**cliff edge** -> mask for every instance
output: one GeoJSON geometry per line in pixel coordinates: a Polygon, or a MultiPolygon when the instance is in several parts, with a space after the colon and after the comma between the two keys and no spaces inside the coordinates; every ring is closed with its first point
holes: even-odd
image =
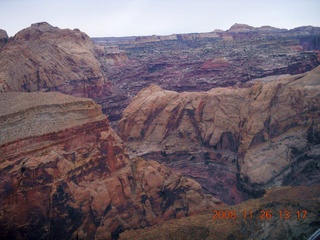
{"type": "Polygon", "coordinates": [[[101,107],[91,99],[74,97],[58,93],[49,93],[36,92],[32,93],[0,93],[0,101],[0,205],[0,236],[5,239],[118,239],[118,234],[127,229],[135,229],[156,224],[165,220],[186,216],[205,211],[222,203],[218,200],[203,194],[200,185],[195,181],[173,173],[166,167],[154,161],[147,162],[140,158],[129,159],[125,146],[109,125],[109,121],[101,111],[101,107]]]}
{"type": "Polygon", "coordinates": [[[265,189],[277,185],[307,185],[319,183],[320,170],[318,165],[320,141],[319,135],[320,131],[319,112],[320,100],[320,67],[305,74],[268,77],[249,82],[250,87],[242,88],[231,87],[227,88],[215,88],[206,92],[184,92],[180,93],[166,90],[154,85],[141,90],[125,110],[119,124],[121,138],[125,141],[133,156],[143,156],[150,159],[156,159],[168,165],[177,171],[195,179],[207,190],[229,203],[235,203],[240,202],[248,196],[253,197],[261,196],[265,189]]]}

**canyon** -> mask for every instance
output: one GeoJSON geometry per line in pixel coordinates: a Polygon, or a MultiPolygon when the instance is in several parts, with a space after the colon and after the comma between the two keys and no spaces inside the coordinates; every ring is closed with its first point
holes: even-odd
{"type": "Polygon", "coordinates": [[[306,26],[288,30],[266,26],[258,28],[236,23],[227,31],[218,30],[208,33],[174,34],[169,36],[152,36],[113,38],[92,38],[79,30],[60,29],[44,22],[34,24],[9,38],[4,29],[0,32],[0,235],[7,239],[181,239],[196,238],[255,239],[261,236],[265,238],[293,238],[306,239],[318,228],[320,171],[319,159],[320,133],[319,111],[320,47],[320,27],[306,26]],[[212,210],[228,211],[234,209],[238,212],[253,211],[256,215],[267,209],[277,212],[287,209],[293,213],[305,210],[309,213],[302,221],[296,218],[280,223],[279,216],[269,220],[243,219],[212,221],[212,210]]]}
{"type": "Polygon", "coordinates": [[[254,197],[261,196],[266,189],[279,185],[305,185],[320,184],[319,152],[320,136],[319,108],[320,104],[320,66],[305,74],[286,76],[274,79],[266,78],[258,79],[247,83],[249,87],[242,87],[214,88],[206,92],[178,92],[165,90],[155,85],[146,88],[137,95],[123,112],[123,116],[119,123],[120,137],[124,140],[134,156],[142,156],[147,159],[156,159],[179,172],[195,179],[206,189],[228,203],[238,203],[244,200],[247,196],[254,197]]]}
{"type": "Polygon", "coordinates": [[[226,31],[216,30],[209,33],[177,34],[166,36],[155,36],[123,38],[94,38],[93,42],[106,53],[100,54],[99,59],[103,70],[112,84],[111,94],[107,97],[97,101],[103,106],[103,110],[109,117],[112,122],[120,120],[122,112],[138,92],[151,84],[155,84],[164,89],[180,92],[187,91],[207,91],[215,87],[238,86],[253,79],[269,76],[287,74],[297,74],[309,71],[320,64],[320,28],[308,26],[287,30],[265,26],[260,28],[255,28],[242,24],[236,24],[226,31]],[[110,61],[111,56],[111,52],[114,60],[110,61]]]}
{"type": "Polygon", "coordinates": [[[1,189],[0,196],[0,234],[3,239],[116,239],[121,231],[150,226],[172,218],[186,216],[209,210],[223,202],[202,193],[200,184],[181,175],[173,174],[171,170],[154,161],[146,161],[140,158],[130,159],[123,143],[110,127],[106,116],[102,114],[101,107],[89,99],[79,98],[57,93],[23,93],[12,92],[0,94],[0,127],[1,131],[0,148],[1,157],[0,168],[1,189]]]}

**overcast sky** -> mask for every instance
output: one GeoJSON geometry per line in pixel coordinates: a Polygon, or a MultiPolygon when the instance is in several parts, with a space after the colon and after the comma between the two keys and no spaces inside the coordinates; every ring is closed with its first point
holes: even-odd
{"type": "Polygon", "coordinates": [[[280,28],[291,29],[295,27],[309,25],[320,26],[320,0],[49,0],[0,0],[0,29],[5,29],[10,37],[33,23],[45,21],[60,28],[78,28],[92,37],[122,36],[165,35],[176,33],[209,32],[215,29],[227,30],[235,23],[242,23],[257,27],[268,25],[280,28]]]}

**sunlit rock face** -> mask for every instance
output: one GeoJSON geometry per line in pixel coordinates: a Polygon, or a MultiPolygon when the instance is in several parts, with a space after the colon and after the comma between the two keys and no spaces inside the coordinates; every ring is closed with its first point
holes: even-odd
{"type": "Polygon", "coordinates": [[[239,202],[248,196],[253,197],[260,196],[267,188],[277,185],[307,185],[319,183],[320,179],[319,154],[320,140],[319,136],[320,128],[319,114],[320,100],[320,67],[305,74],[281,77],[277,76],[259,79],[249,82],[246,87],[215,88],[206,92],[184,92],[180,93],[166,90],[154,85],[144,89],[137,95],[125,110],[119,124],[121,138],[126,142],[132,154],[159,161],[165,163],[177,171],[195,179],[206,189],[229,203],[239,202]]]}
{"type": "Polygon", "coordinates": [[[20,31],[9,41],[1,52],[0,59],[0,92],[5,92],[20,91],[24,92],[43,91],[57,91],[77,96],[98,98],[108,93],[109,89],[109,83],[101,69],[94,50],[94,47],[89,37],[84,33],[78,30],[61,29],[54,27],[46,22],[33,24],[30,27],[20,31]]]}
{"type": "Polygon", "coordinates": [[[101,101],[104,112],[110,116],[110,121],[118,121],[121,117],[121,113],[139,91],[153,83],[164,89],[180,92],[187,91],[207,91],[214,87],[237,86],[256,78],[285,74],[299,74],[313,69],[320,64],[320,28],[310,26],[297,28],[289,30],[265,26],[256,28],[243,24],[236,24],[226,31],[217,30],[207,33],[175,34],[167,36],[158,36],[115,38],[102,38],[94,39],[95,45],[104,46],[106,54],[112,47],[128,57],[125,61],[111,61],[104,57],[99,58],[104,71],[112,83],[112,94],[101,101]]]}
{"type": "Polygon", "coordinates": [[[209,210],[222,202],[202,193],[201,186],[195,181],[173,173],[166,167],[154,161],[147,162],[140,158],[129,159],[123,143],[110,127],[106,116],[102,114],[101,107],[91,99],[75,97],[58,93],[22,93],[0,93],[0,234],[2,239],[116,239],[121,231],[153,225],[172,218],[178,218],[209,210]]]}

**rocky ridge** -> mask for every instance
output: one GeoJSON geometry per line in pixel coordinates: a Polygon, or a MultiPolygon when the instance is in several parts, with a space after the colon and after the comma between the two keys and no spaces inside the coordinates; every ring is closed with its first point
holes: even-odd
{"type": "Polygon", "coordinates": [[[254,197],[261,196],[265,189],[278,185],[285,185],[289,184],[306,185],[320,183],[319,151],[320,141],[319,135],[320,131],[319,113],[320,99],[320,67],[317,68],[305,74],[279,77],[258,79],[249,83],[247,87],[214,88],[206,92],[184,92],[180,93],[163,89],[154,85],[144,89],[138,94],[124,111],[122,118],[119,123],[120,137],[125,141],[133,156],[143,156],[148,159],[154,159],[166,164],[177,171],[195,179],[206,189],[230,204],[240,202],[247,197],[254,197]]]}
{"type": "MultiPolygon", "coordinates": [[[[264,37],[269,35],[273,36],[276,34],[281,37],[298,36],[304,35],[305,36],[311,36],[315,34],[319,34],[319,29],[312,26],[308,26],[298,27],[290,30],[277,28],[271,26],[253,27],[246,24],[242,24],[236,23],[229,28],[225,31],[217,29],[211,32],[203,33],[193,33],[179,34],[175,34],[164,36],[153,35],[151,36],[135,37],[134,40],[136,42],[153,42],[171,40],[195,40],[205,38],[222,38],[226,40],[233,40],[237,39],[244,38],[264,37]]],[[[312,44],[319,50],[319,43],[312,44]]],[[[129,41],[133,39],[125,39],[129,41]]]]}
{"type": "Polygon", "coordinates": [[[77,30],[61,29],[54,27],[47,23],[43,22],[34,24],[30,27],[20,31],[12,38],[8,42],[0,53],[0,92],[8,92],[17,91],[21,92],[46,91],[57,91],[77,96],[94,98],[96,99],[109,93],[109,83],[101,69],[100,64],[96,57],[95,49],[89,37],[84,33],[77,30]]]}
{"type": "Polygon", "coordinates": [[[94,39],[95,45],[104,46],[106,51],[111,48],[118,49],[119,54],[126,54],[126,58],[115,63],[107,61],[107,57],[101,56],[99,59],[108,78],[112,83],[112,94],[99,102],[103,107],[103,111],[110,116],[110,121],[118,121],[124,108],[128,105],[133,97],[142,89],[152,84],[158,85],[164,89],[180,92],[187,91],[207,91],[212,88],[238,85],[256,78],[285,74],[298,74],[311,70],[320,64],[320,28],[311,26],[301,27],[289,30],[275,28],[268,26],[257,28],[241,24],[236,24],[226,31],[215,31],[208,33],[177,34],[166,36],[153,36],[130,38],[121,38],[117,41],[113,37],[109,42],[108,38],[94,39]]]}
{"type": "MultiPolygon", "coordinates": [[[[0,234],[6,239],[26,239],[94,239],[117,238],[121,231],[153,225],[170,218],[186,216],[208,209],[212,210],[221,202],[201,193],[201,186],[193,180],[174,174],[167,168],[154,161],[145,161],[137,157],[141,155],[165,162],[174,169],[197,179],[210,192],[231,203],[240,202],[248,196],[261,196],[265,188],[283,184],[314,184],[318,182],[318,155],[319,135],[317,83],[309,76],[304,87],[298,79],[303,75],[296,77],[286,77],[285,83],[265,89],[260,83],[253,83],[251,101],[252,112],[259,107],[253,103],[265,93],[267,106],[270,95],[275,96],[270,103],[270,109],[288,96],[296,112],[287,119],[279,117],[280,123],[270,117],[262,131],[261,125],[247,119],[239,122],[240,126],[233,125],[234,118],[230,118],[231,130],[222,128],[221,139],[210,135],[211,127],[221,126],[219,118],[224,119],[224,113],[220,111],[218,120],[205,119],[201,127],[210,133],[194,132],[197,123],[192,121],[195,101],[186,93],[173,93],[151,86],[148,93],[169,95],[180,104],[169,113],[180,114],[181,119],[169,118],[166,134],[162,134],[162,125],[167,123],[156,118],[159,108],[153,113],[154,102],[144,110],[146,114],[151,113],[140,133],[145,138],[145,130],[164,140],[157,145],[149,135],[146,142],[137,148],[134,142],[142,141],[130,137],[126,139],[137,149],[131,154],[136,156],[130,159],[123,144],[110,127],[99,106],[91,100],[76,98],[55,93],[0,93],[0,132],[0,204],[0,234]],[[256,159],[267,165],[267,172],[262,174],[262,181],[257,177],[264,165],[258,166],[256,159]],[[268,155],[279,152],[277,160],[270,161],[268,155]],[[281,133],[278,137],[272,130],[274,126],[279,127],[281,133]],[[155,120],[158,125],[149,129],[148,124],[155,120]],[[215,185],[205,186],[208,179],[215,181],[215,185]],[[275,167],[279,160],[280,171],[272,172],[275,167]],[[287,84],[293,89],[293,96],[287,88],[287,84]],[[177,127],[179,136],[174,136],[177,127]],[[247,172],[253,175],[247,179],[247,172]],[[243,125],[248,128],[241,131],[243,125]],[[191,165],[193,172],[187,169],[191,165]],[[265,182],[271,176],[272,181],[265,182]]],[[[123,110],[136,93],[152,83],[158,83],[162,88],[179,91],[205,91],[215,87],[241,85],[257,77],[267,77],[260,82],[268,82],[278,78],[274,74],[302,73],[319,65],[319,38],[318,27],[303,27],[288,31],[264,26],[259,31],[246,26],[235,26],[229,31],[216,31],[209,33],[162,37],[155,36],[156,41],[134,39],[134,45],[129,37],[119,43],[114,40],[93,45],[87,35],[77,30],[62,30],[45,23],[38,23],[18,33],[15,37],[8,40],[0,54],[0,91],[57,91],[78,96],[91,97],[103,104],[103,111],[116,121],[120,118],[123,110]]],[[[236,95],[241,101],[245,90],[239,90],[236,95]]],[[[233,92],[227,90],[228,97],[221,100],[232,100],[233,92]]],[[[132,116],[139,121],[145,121],[144,116],[132,116]]],[[[139,125],[133,131],[135,136],[139,136],[139,125]]],[[[160,103],[168,110],[162,97],[160,103]]],[[[318,73],[314,73],[314,79],[318,80],[318,73]]]]}
{"type": "Polygon", "coordinates": [[[150,226],[165,220],[187,216],[212,208],[221,202],[203,194],[200,185],[193,180],[172,173],[169,169],[154,161],[147,162],[140,158],[129,159],[123,143],[110,127],[107,118],[101,113],[101,107],[89,99],[78,98],[58,93],[0,93],[0,126],[1,132],[0,155],[0,236],[5,239],[117,239],[120,232],[124,230],[150,226]]]}
{"type": "Polygon", "coordinates": [[[177,91],[206,91],[214,87],[238,85],[251,79],[279,74],[296,74],[311,70],[319,64],[319,42],[320,32],[319,28],[310,26],[296,28],[291,30],[279,29],[267,26],[256,28],[241,24],[236,24],[226,31],[217,30],[209,33],[175,34],[167,36],[135,37],[118,38],[94,38],[94,45],[87,35],[78,30],[60,29],[43,22],[34,24],[30,27],[23,30],[10,39],[4,38],[6,43],[0,55],[0,91],[56,91],[82,97],[90,97],[103,106],[103,112],[107,114],[112,122],[120,119],[123,110],[140,90],[152,84],[156,84],[165,89],[177,91]]]}

